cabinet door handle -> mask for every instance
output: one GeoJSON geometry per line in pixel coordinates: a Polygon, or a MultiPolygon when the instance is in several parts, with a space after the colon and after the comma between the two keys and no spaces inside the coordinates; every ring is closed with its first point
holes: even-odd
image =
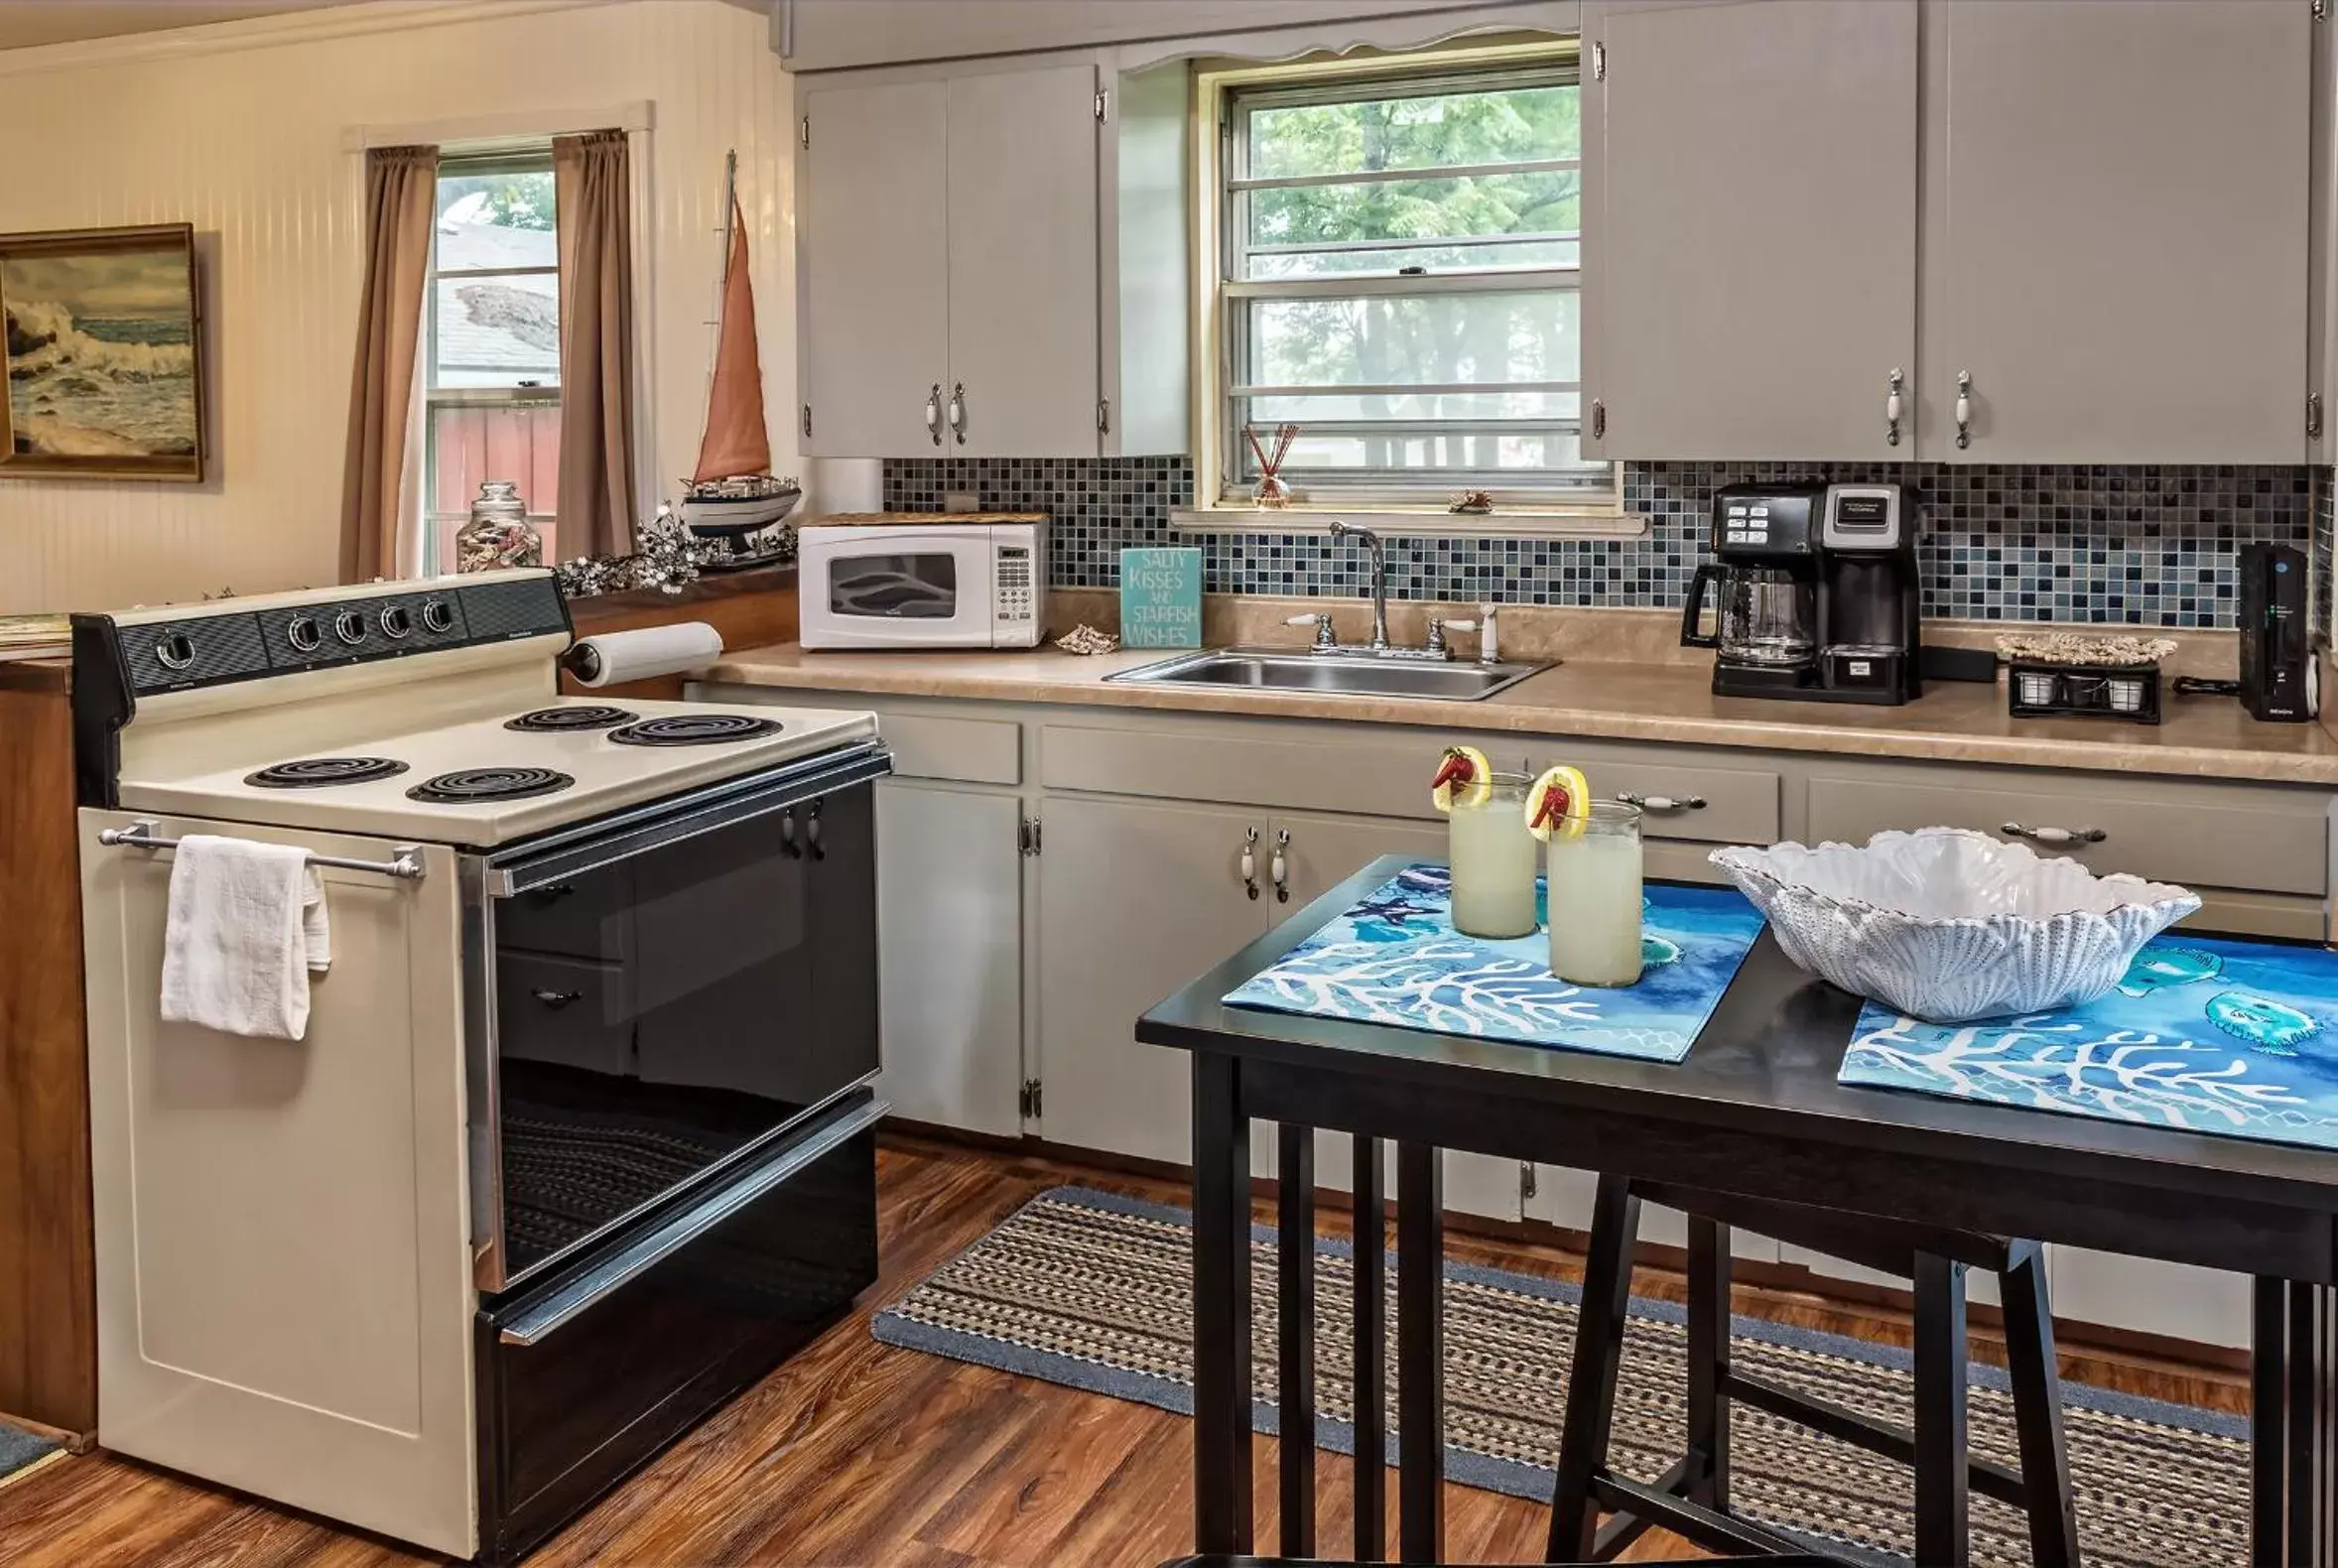
{"type": "Polygon", "coordinates": [[[1621,803],[1637,807],[1644,812],[1659,813],[1702,810],[1709,804],[1703,796],[1673,797],[1662,795],[1643,795],[1635,792],[1624,791],[1616,794],[1615,799],[1621,803]]]}
{"type": "Polygon", "coordinates": [[[568,1005],[582,999],[583,993],[575,990],[560,991],[539,987],[531,990],[532,996],[542,1004],[555,1009],[564,1008],[568,1005]]]}
{"type": "Polygon", "coordinates": [[[942,446],[942,391],[940,382],[932,383],[924,414],[924,421],[933,445],[942,446]]]}
{"type": "Polygon", "coordinates": [[[1253,826],[1246,829],[1239,863],[1239,870],[1248,898],[1255,902],[1260,896],[1260,889],[1256,876],[1256,848],[1259,837],[1259,830],[1253,826]]]}
{"type": "Polygon", "coordinates": [[[801,858],[803,851],[798,840],[795,814],[792,808],[782,812],[780,823],[781,849],[784,856],[791,858],[801,858]]]}
{"type": "Polygon", "coordinates": [[[810,806],[804,833],[805,844],[812,859],[825,861],[826,851],[822,839],[821,818],[822,802],[816,799],[810,806]]]}
{"type": "Polygon", "coordinates": [[[1885,409],[1886,427],[1886,445],[1895,447],[1901,444],[1901,428],[1904,407],[1902,391],[1904,382],[1904,370],[1895,367],[1888,373],[1885,409]]]}
{"type": "Polygon", "coordinates": [[[960,382],[954,385],[948,407],[948,421],[959,445],[965,445],[967,438],[967,405],[964,384],[960,382]]]}
{"type": "Polygon", "coordinates": [[[1275,886],[1277,902],[1288,903],[1290,896],[1288,881],[1288,851],[1291,836],[1288,829],[1277,831],[1275,848],[1270,862],[1270,876],[1275,886]]]}
{"type": "Polygon", "coordinates": [[[1971,444],[1971,428],[1973,416],[1972,388],[1973,378],[1970,371],[1960,371],[1958,378],[1958,394],[1954,407],[1955,421],[1957,428],[1955,443],[1960,450],[1969,448],[1971,444]]]}
{"type": "Polygon", "coordinates": [[[2107,831],[2092,826],[2073,830],[2054,827],[2027,828],[2013,821],[2002,825],[2001,832],[2012,838],[2026,839],[2038,844],[2049,846],[2092,845],[2104,842],[2108,836],[2107,831]]]}

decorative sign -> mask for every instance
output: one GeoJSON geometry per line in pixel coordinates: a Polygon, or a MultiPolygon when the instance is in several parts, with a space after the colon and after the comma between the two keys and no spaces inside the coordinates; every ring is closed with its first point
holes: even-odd
{"type": "Polygon", "coordinates": [[[1120,634],[1122,645],[1129,648],[1199,648],[1202,644],[1202,552],[1198,547],[1126,548],[1120,551],[1120,634]]]}

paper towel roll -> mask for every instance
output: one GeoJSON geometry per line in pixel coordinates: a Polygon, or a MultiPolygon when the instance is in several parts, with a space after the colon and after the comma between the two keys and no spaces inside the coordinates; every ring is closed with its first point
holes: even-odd
{"type": "Polygon", "coordinates": [[[610,633],[578,641],[563,658],[564,668],[582,684],[591,688],[688,672],[709,664],[725,650],[720,634],[707,622],[687,621],[667,625],[610,633]]]}

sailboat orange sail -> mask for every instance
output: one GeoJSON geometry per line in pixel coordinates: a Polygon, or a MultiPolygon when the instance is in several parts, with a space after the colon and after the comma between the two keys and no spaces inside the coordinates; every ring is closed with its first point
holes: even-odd
{"type": "Polygon", "coordinates": [[[734,192],[730,211],[730,242],[723,280],[721,315],[705,430],[692,483],[702,484],[730,477],[768,473],[770,463],[747,238],[743,215],[734,192]]]}
{"type": "Polygon", "coordinates": [[[783,519],[802,497],[796,481],[772,476],[745,221],[736,193],[734,152],[726,165],[727,239],[719,323],[702,447],[682,504],[682,516],[695,534],[728,539],[731,553],[726,564],[739,567],[785,558],[785,538],[750,548],[746,539],[783,519]]]}

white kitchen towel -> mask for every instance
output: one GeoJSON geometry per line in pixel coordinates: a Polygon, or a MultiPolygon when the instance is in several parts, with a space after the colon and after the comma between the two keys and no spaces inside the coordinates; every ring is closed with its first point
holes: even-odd
{"type": "Polygon", "coordinates": [[[325,972],[330,962],[329,924],[321,880],[301,848],[196,834],[180,840],[170,881],[161,994],[161,1016],[245,1036],[299,1040],[304,1038],[311,1005],[310,976],[325,972]]]}

